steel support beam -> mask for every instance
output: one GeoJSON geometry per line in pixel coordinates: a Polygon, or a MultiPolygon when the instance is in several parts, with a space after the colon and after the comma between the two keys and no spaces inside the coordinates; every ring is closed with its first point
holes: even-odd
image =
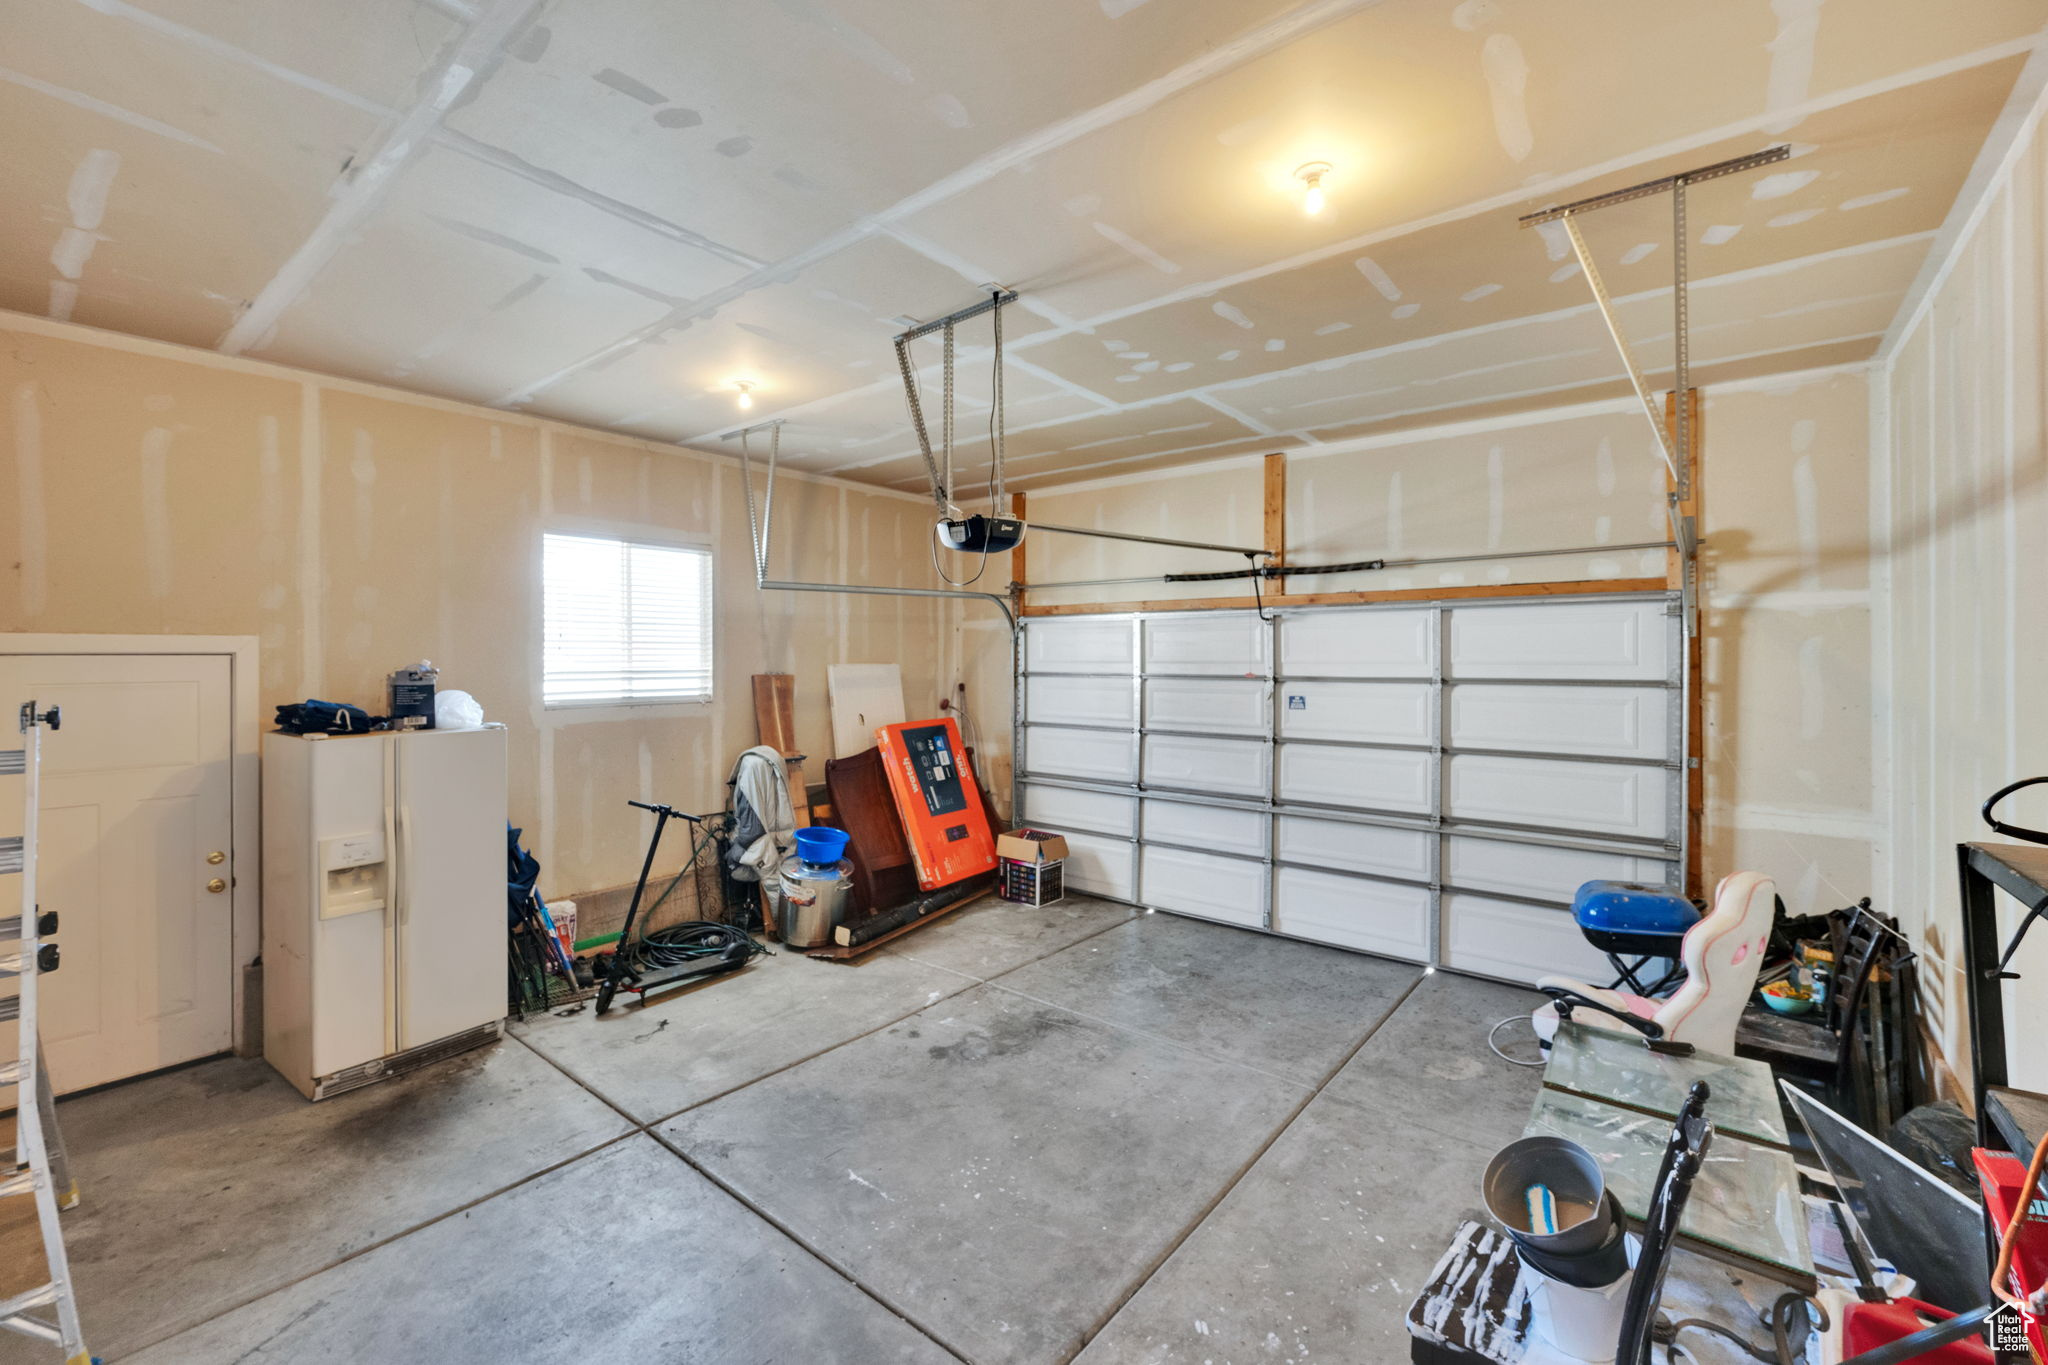
{"type": "MultiPolygon", "coordinates": [[[[1243,555],[1274,556],[1277,552],[1264,548],[1246,547],[1166,538],[1099,529],[1062,526],[1030,521],[1027,525],[1027,534],[1033,531],[1109,539],[1179,548],[1243,555]]],[[[1033,583],[1027,587],[1052,586],[1033,583]]]]}
{"type": "Polygon", "coordinates": [[[1594,297],[1598,309],[1616,347],[1636,396],[1657,437],[1659,450],[1675,481],[1679,476],[1679,461],[1671,434],[1664,422],[1631,351],[1607,289],[1574,218],[1566,215],[1562,220],[1570,243],[1594,297]]]}
{"type": "Polygon", "coordinates": [[[1789,145],[1780,145],[1760,152],[1719,162],[1523,216],[1518,220],[1523,227],[1534,226],[1581,213],[1666,192],[1679,183],[1697,183],[1787,160],[1790,155],[1789,145]]]}
{"type": "Polygon", "coordinates": [[[1015,290],[997,290],[992,288],[991,297],[942,317],[916,324],[894,337],[896,344],[904,344],[929,334],[974,318],[1015,300],[1019,296],[1015,290]]]}

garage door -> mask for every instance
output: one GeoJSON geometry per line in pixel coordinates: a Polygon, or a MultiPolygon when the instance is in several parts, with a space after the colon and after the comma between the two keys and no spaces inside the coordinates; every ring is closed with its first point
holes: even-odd
{"type": "Polygon", "coordinates": [[[1016,749],[1025,821],[1067,835],[1073,851],[1068,880],[1076,889],[1169,911],[1519,982],[1552,972],[1599,976],[1606,966],[1571,924],[1568,901],[1579,883],[1602,877],[1676,886],[1684,854],[1681,652],[1676,597],[1658,594],[1503,602],[1466,601],[1274,610],[1265,622],[1250,612],[1189,612],[1027,620],[1016,749]]]}

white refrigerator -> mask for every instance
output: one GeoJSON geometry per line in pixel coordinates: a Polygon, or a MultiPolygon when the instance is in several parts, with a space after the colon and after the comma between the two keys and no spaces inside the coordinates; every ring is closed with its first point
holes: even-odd
{"type": "Polygon", "coordinates": [[[264,746],[263,989],[266,1058],[311,1100],[326,1098],[494,1040],[501,1032],[507,993],[506,833],[508,749],[503,725],[473,730],[422,730],[327,737],[266,734],[264,746]]]}

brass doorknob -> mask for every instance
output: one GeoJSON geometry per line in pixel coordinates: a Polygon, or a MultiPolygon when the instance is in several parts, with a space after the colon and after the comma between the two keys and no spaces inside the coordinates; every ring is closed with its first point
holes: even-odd
{"type": "Polygon", "coordinates": [[[206,888],[209,892],[217,894],[225,891],[227,883],[224,879],[217,877],[208,881],[206,888]]]}
{"type": "Polygon", "coordinates": [[[205,861],[210,865],[219,865],[225,861],[226,855],[224,851],[216,850],[209,853],[206,857],[205,861]]]}

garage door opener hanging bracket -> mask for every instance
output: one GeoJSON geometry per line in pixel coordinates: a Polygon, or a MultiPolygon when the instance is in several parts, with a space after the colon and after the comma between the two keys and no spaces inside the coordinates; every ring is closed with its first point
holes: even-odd
{"type": "MultiPolygon", "coordinates": [[[[911,326],[893,339],[913,431],[926,467],[933,505],[939,516],[937,543],[940,547],[982,555],[984,569],[987,556],[1014,548],[1026,535],[1026,522],[1008,514],[1005,465],[1006,427],[1002,309],[1018,297],[1017,292],[991,284],[987,299],[958,311],[911,326]],[[955,335],[958,325],[987,313],[993,314],[992,408],[990,426],[989,514],[962,517],[955,501],[955,335]],[[942,335],[940,438],[935,450],[910,348],[911,342],[936,332],[942,335]]],[[[1278,557],[1275,549],[1229,545],[1092,528],[1071,527],[1033,521],[1030,530],[1248,556],[1278,557]]]]}
{"type": "Polygon", "coordinates": [[[1760,152],[1731,159],[1520,217],[1523,228],[1560,221],[1636,394],[1657,436],[1660,452],[1671,474],[1672,490],[1668,500],[1669,516],[1682,567],[1681,602],[1688,637],[1698,634],[1696,553],[1698,536],[1696,517],[1681,514],[1680,506],[1693,500],[1693,468],[1690,456],[1688,249],[1686,194],[1688,186],[1788,160],[1790,147],[1781,145],[1760,152]],[[1610,295],[1575,220],[1584,213],[1669,192],[1673,196],[1674,420],[1668,425],[1658,411],[1644,377],[1633,356],[1610,295]]]}
{"type": "Polygon", "coordinates": [[[950,585],[961,588],[979,581],[987,569],[989,555],[1014,549],[1025,535],[1024,521],[1009,514],[1004,472],[1005,430],[1004,363],[1002,309],[1017,297],[1016,291],[992,284],[987,287],[989,298],[940,318],[916,324],[895,336],[893,344],[912,424],[926,468],[938,520],[930,553],[934,574],[950,585]],[[990,504],[988,514],[964,515],[955,501],[954,449],[956,432],[955,371],[957,325],[990,313],[992,330],[991,406],[989,424],[990,463],[987,490],[990,504]],[[909,345],[934,331],[941,334],[940,452],[935,456],[909,345]],[[940,548],[977,554],[980,559],[972,576],[958,581],[949,575],[937,555],[940,548]]]}

